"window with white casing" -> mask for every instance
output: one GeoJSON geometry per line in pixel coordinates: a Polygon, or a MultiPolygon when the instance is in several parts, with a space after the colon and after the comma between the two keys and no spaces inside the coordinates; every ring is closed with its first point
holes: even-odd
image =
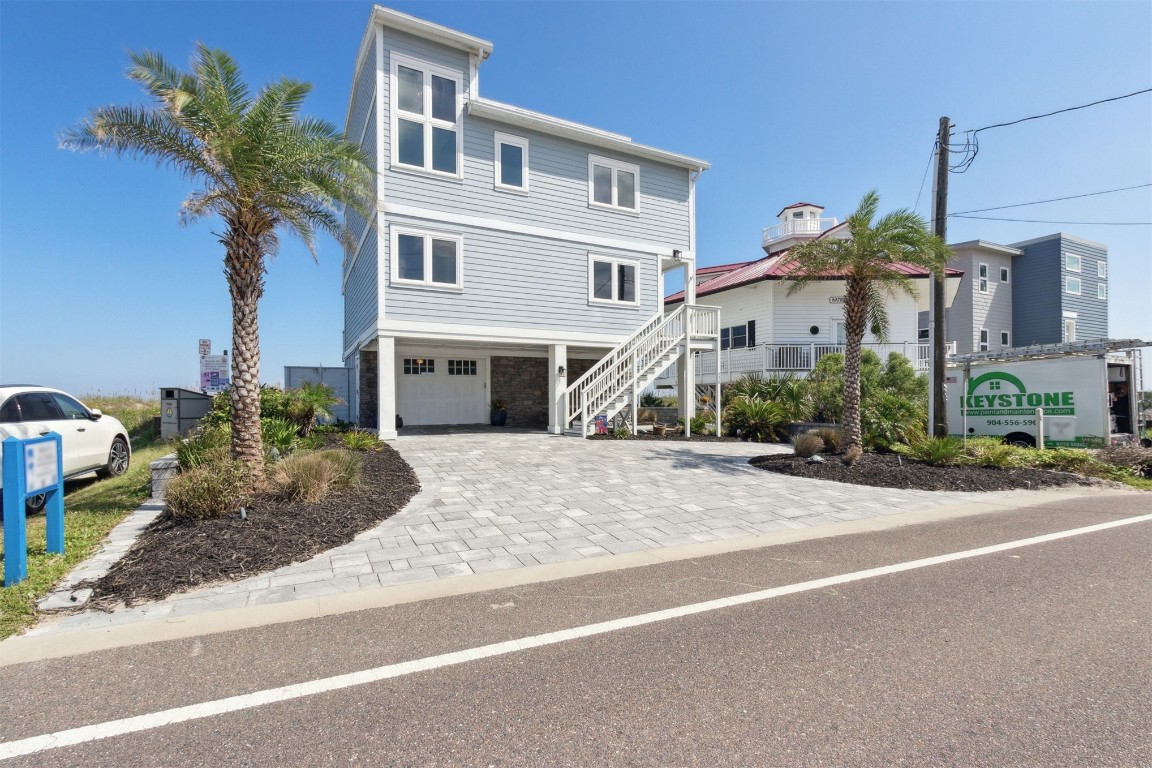
{"type": "Polygon", "coordinates": [[[589,204],[594,206],[618,209],[628,211],[637,211],[639,179],[639,170],[638,166],[597,156],[589,156],[589,204]]]}
{"type": "Polygon", "coordinates": [[[528,155],[529,147],[527,139],[496,132],[494,140],[494,182],[497,189],[520,192],[528,192],[528,155]]]}
{"type": "Polygon", "coordinates": [[[638,306],[638,262],[599,255],[589,255],[589,301],[593,303],[619,305],[638,306]]]}
{"type": "Polygon", "coordinates": [[[1097,263],[1097,274],[1098,278],[1103,279],[1107,278],[1107,262],[1103,260],[1099,260],[1097,263]]]}
{"type": "Polygon", "coordinates": [[[988,293],[988,279],[989,269],[988,264],[980,263],[978,267],[979,285],[979,291],[982,293],[988,293]]]}
{"type": "Polygon", "coordinates": [[[999,270],[1001,283],[1009,283],[1009,277],[1010,275],[1008,267],[1001,266],[999,270]]]}
{"type": "Polygon", "coordinates": [[[989,332],[985,329],[980,329],[979,351],[984,352],[989,351],[989,332]]]}
{"type": "Polygon", "coordinates": [[[1010,339],[1010,335],[1009,331],[1001,331],[1000,338],[1002,348],[1011,348],[1010,339]]]}
{"type": "Polygon", "coordinates": [[[1063,338],[1064,342],[1076,342],[1076,319],[1065,318],[1063,322],[1064,329],[1063,338]]]}
{"type": "Polygon", "coordinates": [[[461,236],[400,229],[393,227],[391,243],[392,257],[391,281],[393,285],[430,288],[462,289],[462,240],[461,236]]]}
{"type": "Polygon", "coordinates": [[[745,348],[753,345],[754,343],[750,336],[749,323],[745,323],[721,329],[721,349],[724,350],[735,348],[745,348]]]}
{"type": "Polygon", "coordinates": [[[1097,286],[1097,291],[1098,299],[1103,300],[1107,300],[1107,286],[1105,282],[1100,282],[1097,286]]]}
{"type": "Polygon", "coordinates": [[[393,54],[391,68],[393,102],[392,119],[392,166],[456,177],[460,177],[462,136],[460,121],[460,73],[393,54]]]}
{"type": "Polygon", "coordinates": [[[1064,253],[1065,270],[1069,271],[1076,272],[1081,272],[1081,258],[1079,255],[1071,253],[1064,253]]]}
{"type": "Polygon", "coordinates": [[[1070,275],[1065,277],[1065,292],[1071,295],[1081,295],[1081,279],[1070,275]]]}

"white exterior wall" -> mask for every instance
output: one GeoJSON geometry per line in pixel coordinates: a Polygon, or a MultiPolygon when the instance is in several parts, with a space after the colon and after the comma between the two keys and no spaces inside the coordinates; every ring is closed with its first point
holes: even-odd
{"type": "MultiPolygon", "coordinates": [[[[844,281],[821,281],[813,283],[788,297],[789,281],[774,281],[776,297],[771,339],[772,343],[838,343],[835,322],[843,322],[843,304],[833,300],[843,298],[845,290],[844,281]],[[814,325],[820,330],[815,335],[809,331],[814,325]]],[[[918,297],[914,298],[902,293],[886,299],[887,310],[890,323],[889,343],[917,342],[918,311],[919,295],[926,292],[926,281],[914,281],[918,290],[918,297]]],[[[874,343],[880,340],[866,330],[863,342],[874,343]]]]}

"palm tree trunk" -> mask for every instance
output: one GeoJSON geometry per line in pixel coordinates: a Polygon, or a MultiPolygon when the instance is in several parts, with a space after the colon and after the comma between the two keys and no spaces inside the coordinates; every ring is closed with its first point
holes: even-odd
{"type": "Polygon", "coordinates": [[[862,442],[861,429],[861,348],[869,309],[869,294],[866,282],[858,279],[848,279],[845,303],[845,329],[846,341],[844,357],[845,373],[844,414],[844,447],[860,446],[862,442]]]}
{"type": "Polygon", "coordinates": [[[264,454],[261,430],[260,395],[260,364],[258,303],[263,291],[264,260],[258,237],[231,225],[224,241],[227,248],[225,270],[232,302],[233,324],[233,347],[231,392],[232,414],[232,457],[248,467],[254,485],[259,486],[264,482],[264,454]]]}

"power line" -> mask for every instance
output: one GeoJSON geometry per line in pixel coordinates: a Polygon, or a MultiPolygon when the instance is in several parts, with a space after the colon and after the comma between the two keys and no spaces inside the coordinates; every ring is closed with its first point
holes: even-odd
{"type": "Polygon", "coordinates": [[[994,124],[965,132],[965,143],[960,147],[965,157],[955,165],[949,167],[949,171],[955,173],[964,173],[971,166],[979,152],[978,133],[995,128],[1011,126],[1024,122],[1082,109],[1139,95],[1152,92],[1152,87],[1119,96],[1099,100],[1086,104],[1065,108],[1042,114],[1030,116],[1007,122],[994,124]]]}
{"type": "Polygon", "coordinates": [[[981,209],[976,209],[958,212],[949,215],[955,215],[975,213],[999,210],[1074,199],[1107,194],[1118,192],[1150,187],[1152,183],[1146,183],[1144,184],[1108,190],[1064,197],[1018,204],[1000,206],[981,209]]]}
{"type": "Polygon", "coordinates": [[[1088,221],[1070,221],[1036,220],[976,216],[955,214],[948,214],[949,217],[1010,222],[1044,223],[1053,224],[1089,225],[1110,226],[1152,226],[1152,222],[1110,222],[1088,221]]]}
{"type": "Polygon", "coordinates": [[[922,179],[915,203],[912,210],[916,212],[920,200],[928,173],[932,165],[932,161],[937,149],[939,142],[935,141],[929,155],[928,160],[922,179]]]}

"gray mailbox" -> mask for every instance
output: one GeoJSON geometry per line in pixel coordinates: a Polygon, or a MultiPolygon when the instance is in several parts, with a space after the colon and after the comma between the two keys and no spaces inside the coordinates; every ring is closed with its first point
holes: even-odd
{"type": "Polygon", "coordinates": [[[166,439],[187,434],[211,408],[212,397],[192,390],[177,388],[162,388],[160,392],[161,398],[161,438],[166,439]]]}

